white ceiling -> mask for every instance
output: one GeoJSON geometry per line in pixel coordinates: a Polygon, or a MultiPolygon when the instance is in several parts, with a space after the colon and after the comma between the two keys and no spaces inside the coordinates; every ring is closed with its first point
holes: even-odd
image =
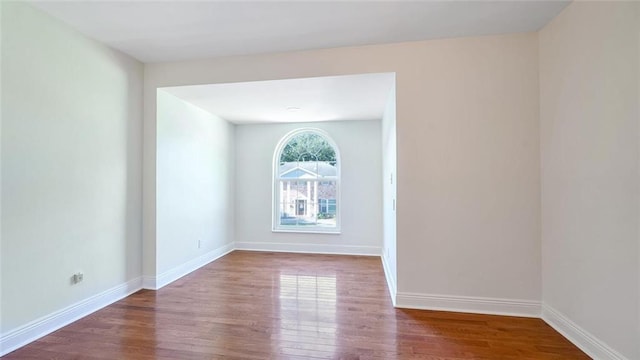
{"type": "MultiPolygon", "coordinates": [[[[247,1],[243,0],[211,1],[171,0],[165,1],[130,0],[126,1],[41,1],[31,1],[37,7],[71,25],[87,35],[146,62],[178,61],[223,56],[278,52],[432,39],[534,31],[539,30],[562,10],[570,1],[561,0],[552,1],[534,0],[491,1],[483,0],[461,1],[362,1],[247,1]]],[[[380,119],[395,77],[392,73],[361,75],[164,88],[163,90],[234,123],[291,122],[380,119]],[[290,107],[300,108],[290,112],[290,107]]]]}
{"type": "Polygon", "coordinates": [[[308,1],[245,1],[241,0],[221,1],[139,1],[31,1],[35,6],[64,21],[89,36],[131,55],[144,62],[162,62],[234,55],[278,52],[419,40],[533,31],[538,30],[560,12],[569,2],[565,1],[518,0],[512,1],[308,1]]]}
{"type": "Polygon", "coordinates": [[[302,122],[344,120],[368,120],[381,119],[395,80],[394,73],[369,74],[250,82],[170,87],[160,89],[197,106],[230,122],[238,124],[282,122],[302,122]]]}

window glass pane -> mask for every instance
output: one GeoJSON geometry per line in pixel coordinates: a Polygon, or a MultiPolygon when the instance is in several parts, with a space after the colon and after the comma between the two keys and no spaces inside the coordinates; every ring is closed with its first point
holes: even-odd
{"type": "Polygon", "coordinates": [[[336,202],[337,190],[335,181],[324,181],[318,183],[317,186],[318,198],[322,199],[322,203],[319,208],[318,219],[318,224],[322,226],[336,227],[336,202]]]}
{"type": "Polygon", "coordinates": [[[280,202],[285,205],[281,208],[280,225],[293,226],[308,226],[317,224],[317,218],[316,203],[313,198],[316,181],[289,181],[281,180],[281,197],[284,201],[280,202]]]}
{"type": "Polygon", "coordinates": [[[302,133],[295,136],[287,142],[280,156],[280,163],[305,162],[313,162],[317,161],[322,162],[327,162],[335,166],[336,164],[336,156],[335,151],[333,148],[324,137],[318,134],[309,132],[310,133],[302,133]]]}

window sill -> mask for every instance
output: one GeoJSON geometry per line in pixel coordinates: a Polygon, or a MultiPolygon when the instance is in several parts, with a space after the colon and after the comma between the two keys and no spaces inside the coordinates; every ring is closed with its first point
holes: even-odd
{"type": "Polygon", "coordinates": [[[292,233],[313,234],[319,234],[336,235],[340,235],[341,233],[340,229],[326,231],[328,230],[312,229],[307,229],[303,230],[299,229],[282,229],[276,228],[278,229],[272,229],[272,232],[277,233],[292,233]]]}

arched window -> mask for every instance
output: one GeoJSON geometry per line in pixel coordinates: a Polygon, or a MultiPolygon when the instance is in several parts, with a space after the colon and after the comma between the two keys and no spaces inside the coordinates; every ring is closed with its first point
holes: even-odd
{"type": "Polygon", "coordinates": [[[340,159],[338,149],[334,142],[325,131],[315,129],[298,129],[286,135],[279,143],[274,155],[274,178],[273,229],[277,231],[314,232],[338,232],[340,223],[339,217],[340,211],[339,197],[340,177],[340,159]]]}

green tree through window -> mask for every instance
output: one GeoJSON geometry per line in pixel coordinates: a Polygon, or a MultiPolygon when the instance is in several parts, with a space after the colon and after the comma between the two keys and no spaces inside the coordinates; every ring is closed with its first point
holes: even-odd
{"type": "Polygon", "coordinates": [[[327,162],[332,165],[336,165],[336,156],[335,151],[325,138],[315,133],[303,133],[296,136],[289,141],[284,148],[280,159],[280,163],[300,161],[318,161],[327,162]]]}

